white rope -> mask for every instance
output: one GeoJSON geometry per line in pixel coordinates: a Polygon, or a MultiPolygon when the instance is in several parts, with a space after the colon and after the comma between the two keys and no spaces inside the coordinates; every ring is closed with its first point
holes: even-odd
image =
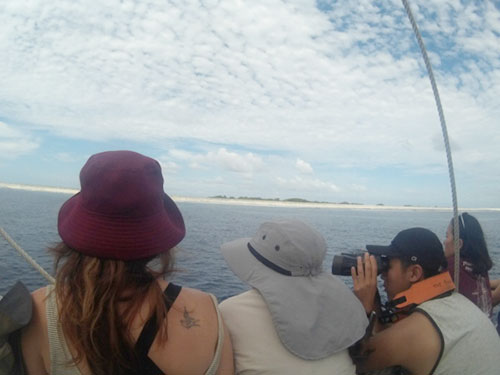
{"type": "MultiPolygon", "coordinates": [[[[455,259],[454,270],[454,282],[457,291],[459,286],[459,240],[458,217],[457,198],[455,181],[452,158],[447,129],[443,111],[437,87],[430,62],[420,33],[407,0],[402,0],[403,5],[410,20],[412,27],[417,39],[429,76],[438,112],[442,130],[446,151],[452,196],[454,223],[453,230],[455,259]]],[[[55,279],[50,275],[28,254],[0,227],[0,233],[26,260],[29,263],[43,275],[49,282],[54,283],[55,279]]]]}
{"type": "Polygon", "coordinates": [[[459,237],[458,214],[458,210],[456,189],[453,165],[451,151],[446,124],[437,86],[434,77],[431,65],[426,51],[425,46],[412,13],[411,9],[407,0],[402,0],[404,7],[409,18],[424,60],[430,80],[436,104],[438,111],[445,145],[448,164],[449,177],[451,186],[453,209],[454,224],[453,227],[454,249],[455,258],[454,261],[454,276],[455,290],[458,291],[459,285],[459,237]]]}
{"type": "Polygon", "coordinates": [[[14,241],[2,227],[0,227],[0,234],[12,245],[15,250],[17,250],[20,255],[24,257],[26,261],[30,264],[44,276],[49,282],[53,284],[55,283],[55,279],[42,268],[33,258],[14,241]]]}

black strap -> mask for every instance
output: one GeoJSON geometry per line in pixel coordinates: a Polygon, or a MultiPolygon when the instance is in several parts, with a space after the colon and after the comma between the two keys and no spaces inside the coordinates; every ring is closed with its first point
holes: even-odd
{"type": "Polygon", "coordinates": [[[167,310],[168,311],[175,301],[179,294],[182,288],[181,286],[171,283],[170,282],[164,292],[164,294],[166,298],[166,302],[167,310]]]}
{"type": "MultiPolygon", "coordinates": [[[[156,315],[153,315],[146,323],[143,328],[135,345],[134,349],[137,354],[140,368],[143,375],[158,375],[163,373],[149,357],[148,353],[157,333],[157,326],[156,315]]],[[[170,309],[181,291],[182,287],[171,283],[169,283],[163,294],[167,311],[170,309]]]]}
{"type": "Polygon", "coordinates": [[[269,268],[279,273],[287,276],[291,276],[292,275],[291,271],[285,269],[272,262],[263,256],[249,243],[247,243],[247,246],[251,254],[258,260],[263,264],[269,268]]]}

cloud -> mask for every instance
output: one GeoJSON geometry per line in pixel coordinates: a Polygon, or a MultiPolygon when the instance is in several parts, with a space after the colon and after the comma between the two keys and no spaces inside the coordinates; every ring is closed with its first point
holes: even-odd
{"type": "Polygon", "coordinates": [[[214,151],[210,151],[205,153],[196,153],[175,149],[170,151],[169,155],[173,158],[188,162],[189,166],[192,168],[210,168],[217,167],[227,171],[243,174],[251,174],[262,169],[265,165],[262,158],[250,152],[241,154],[231,151],[229,151],[223,147],[214,151]]]}
{"type": "Polygon", "coordinates": [[[341,190],[339,187],[332,183],[320,180],[321,179],[309,179],[298,176],[290,178],[277,177],[276,181],[279,185],[283,186],[287,186],[291,190],[295,190],[303,194],[312,191],[323,192],[327,191],[332,192],[340,192],[341,190]]]}
{"type": "Polygon", "coordinates": [[[296,167],[301,173],[306,174],[313,174],[314,172],[312,166],[308,163],[304,161],[301,159],[297,159],[296,163],[296,167]]]}
{"type": "Polygon", "coordinates": [[[236,153],[228,151],[224,148],[219,148],[215,154],[211,152],[206,155],[209,160],[213,160],[226,169],[234,172],[241,173],[251,173],[262,168],[264,165],[261,158],[257,156],[252,153],[245,153],[244,155],[240,155],[236,153]]]}
{"type": "MultiPolygon", "coordinates": [[[[397,27],[402,20],[401,7],[394,5],[380,9],[366,1],[362,6],[332,4],[330,12],[323,13],[309,3],[292,4],[284,1],[243,3],[221,2],[204,8],[189,4],[177,5],[154,1],[146,5],[110,3],[87,8],[74,4],[23,7],[7,6],[4,18],[7,32],[4,46],[10,51],[8,65],[0,65],[8,82],[7,97],[30,105],[28,112],[15,104],[6,108],[22,117],[40,123],[54,132],[72,137],[141,139],[146,140],[174,137],[193,137],[209,141],[270,146],[276,142],[286,150],[293,146],[305,150],[316,144],[323,150],[328,142],[336,144],[337,138],[329,134],[328,127],[334,124],[338,135],[367,137],[366,126],[382,132],[397,125],[398,112],[402,115],[408,107],[422,108],[430,105],[427,79],[420,71],[418,56],[410,50],[413,41],[411,33],[395,36],[388,26],[397,27]],[[302,138],[310,122],[316,123],[313,137],[302,138]],[[283,141],[281,124],[287,124],[289,141],[283,141]],[[38,23],[17,21],[26,13],[24,19],[31,15],[38,23]],[[384,115],[384,109],[393,110],[392,119],[384,115]],[[410,90],[416,86],[426,87],[427,91],[410,90]],[[17,26],[21,27],[23,34],[16,34],[17,26]],[[80,130],[84,123],[87,130],[84,134],[80,130]],[[69,24],[68,15],[77,21],[69,24]],[[371,118],[371,125],[362,123],[371,118]]],[[[435,18],[447,21],[436,33],[440,35],[455,26],[442,7],[430,6],[435,18]]]]}
{"type": "MultiPolygon", "coordinates": [[[[187,166],[202,173],[213,168],[249,178],[271,171],[279,176],[283,164],[271,164],[273,155],[284,155],[296,171],[327,181],[332,177],[318,174],[319,166],[328,165],[346,169],[371,170],[401,166],[418,173],[433,165],[432,172],[446,169],[446,159],[438,140],[442,138],[432,93],[415,39],[400,1],[375,2],[368,0],[353,2],[264,0],[240,1],[168,2],[160,0],[141,2],[136,0],[95,2],[91,5],[58,0],[50,2],[7,2],[0,13],[0,51],[6,51],[0,60],[0,114],[17,122],[22,136],[6,139],[0,134],[0,152],[14,157],[44,146],[40,140],[28,136],[34,128],[44,135],[94,142],[140,143],[161,149],[166,143],[177,150],[168,154],[166,169],[179,174],[187,166]],[[186,140],[206,146],[199,150],[185,148],[186,140]]],[[[487,174],[500,174],[498,153],[500,106],[500,10],[491,2],[414,0],[412,6],[432,62],[442,100],[458,173],[466,173],[481,184],[487,174]]],[[[293,173],[286,169],[285,179],[293,173]]]]}
{"type": "Polygon", "coordinates": [[[165,158],[161,158],[159,161],[162,168],[162,172],[165,174],[174,174],[178,172],[180,168],[180,166],[176,163],[172,161],[165,158]]]}
{"type": "Polygon", "coordinates": [[[39,147],[38,141],[28,133],[24,131],[17,130],[10,126],[0,121],[0,158],[7,159],[14,159],[22,155],[24,155],[34,151],[39,147]]]}

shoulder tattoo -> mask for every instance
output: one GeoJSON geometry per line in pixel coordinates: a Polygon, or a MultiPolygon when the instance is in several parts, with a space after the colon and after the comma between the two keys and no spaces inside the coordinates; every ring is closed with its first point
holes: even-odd
{"type": "Polygon", "coordinates": [[[189,329],[193,327],[199,327],[199,319],[196,319],[190,315],[185,306],[184,308],[183,319],[180,320],[180,322],[184,328],[189,329]]]}

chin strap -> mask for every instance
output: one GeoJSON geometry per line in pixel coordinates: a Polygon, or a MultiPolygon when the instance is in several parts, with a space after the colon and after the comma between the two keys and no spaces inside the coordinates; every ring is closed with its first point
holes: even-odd
{"type": "Polygon", "coordinates": [[[426,279],[425,279],[414,284],[408,289],[398,294],[391,300],[381,307],[381,313],[378,319],[383,323],[393,323],[398,321],[409,315],[413,310],[418,305],[429,300],[449,294],[455,289],[455,286],[448,271],[426,279]]]}

